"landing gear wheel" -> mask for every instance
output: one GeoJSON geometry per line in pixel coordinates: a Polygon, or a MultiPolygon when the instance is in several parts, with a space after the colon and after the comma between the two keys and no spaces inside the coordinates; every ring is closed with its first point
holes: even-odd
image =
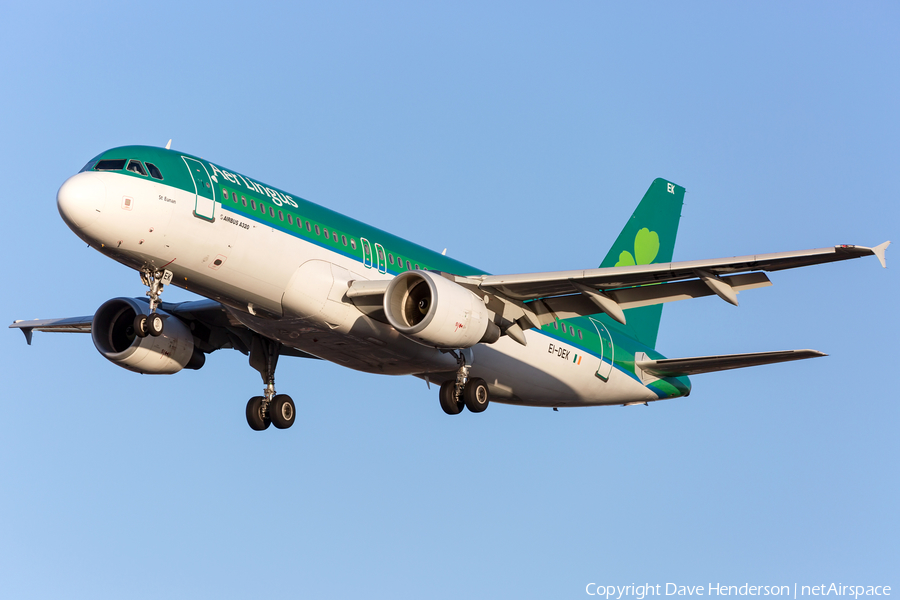
{"type": "Polygon", "coordinates": [[[146,317],[146,329],[150,335],[156,337],[162,334],[164,327],[164,322],[161,316],[157,313],[153,313],[146,317]]]}
{"type": "Polygon", "coordinates": [[[295,406],[293,401],[290,396],[284,394],[280,394],[275,396],[268,406],[268,413],[271,418],[271,423],[277,428],[282,429],[286,429],[292,426],[295,420],[295,406]]]}
{"type": "Polygon", "coordinates": [[[260,431],[267,429],[272,422],[268,416],[263,416],[262,406],[264,398],[259,395],[250,399],[247,405],[246,412],[246,416],[248,424],[253,430],[260,431]]]}
{"type": "Polygon", "coordinates": [[[465,405],[464,401],[460,398],[456,398],[456,384],[455,380],[445,382],[441,385],[439,393],[440,405],[444,412],[449,415],[455,415],[460,413],[463,409],[465,405]]]}
{"type": "Polygon", "coordinates": [[[134,329],[135,333],[138,337],[143,338],[147,336],[149,332],[148,321],[147,315],[142,314],[138,314],[135,318],[133,324],[134,329]]]}
{"type": "Polygon", "coordinates": [[[483,412],[487,407],[489,403],[489,392],[487,384],[482,378],[470,378],[466,383],[463,392],[464,401],[466,406],[470,412],[477,413],[483,412]]]}

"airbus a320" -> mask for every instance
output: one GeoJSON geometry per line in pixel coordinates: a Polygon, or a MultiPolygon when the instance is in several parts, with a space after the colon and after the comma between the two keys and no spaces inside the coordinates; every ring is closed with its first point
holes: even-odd
{"type": "Polygon", "coordinates": [[[289,428],[297,417],[293,398],[275,391],[275,370],[281,356],[322,359],[369,373],[416,376],[439,386],[439,405],[447,414],[482,413],[491,402],[552,408],[641,404],[689,395],[693,374],[823,356],[813,349],[667,359],[655,349],[663,303],[712,295],[737,306],[737,293],[771,284],[766,272],[875,255],[884,267],[886,242],[874,247],[839,245],[819,249],[706,260],[671,262],[685,189],[665,179],[655,179],[599,267],[557,272],[493,275],[203,159],[166,148],[127,146],[104,151],[62,184],[57,195],[58,211],[70,229],[94,249],[139,273],[147,297],[116,297],[102,304],[91,316],[14,322],[10,327],[22,330],[30,345],[34,331],[89,333],[98,352],[116,365],[142,374],[169,374],[203,367],[207,355],[225,347],[243,352],[263,380],[263,393],[249,398],[245,416],[251,429],[289,428]],[[196,293],[205,299],[178,303],[163,302],[160,295],[170,284],[196,293]]]}

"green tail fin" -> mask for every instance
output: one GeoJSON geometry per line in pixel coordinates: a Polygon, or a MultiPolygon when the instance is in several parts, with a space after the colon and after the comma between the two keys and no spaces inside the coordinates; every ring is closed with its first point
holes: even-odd
{"type": "MultiPolygon", "coordinates": [[[[600,267],[611,267],[671,262],[684,198],[685,188],[657,177],[653,182],[615,242],[600,267]]],[[[662,304],[625,310],[627,325],[633,332],[637,340],[651,348],[655,347],[662,310],[662,304]]]]}

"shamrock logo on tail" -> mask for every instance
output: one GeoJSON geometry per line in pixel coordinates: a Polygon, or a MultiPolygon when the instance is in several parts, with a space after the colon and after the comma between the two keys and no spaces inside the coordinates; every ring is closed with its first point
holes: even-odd
{"type": "Polygon", "coordinates": [[[634,255],[627,251],[621,251],[616,267],[651,264],[658,254],[660,244],[658,234],[649,230],[648,228],[641,228],[636,235],[634,246],[634,255]]]}

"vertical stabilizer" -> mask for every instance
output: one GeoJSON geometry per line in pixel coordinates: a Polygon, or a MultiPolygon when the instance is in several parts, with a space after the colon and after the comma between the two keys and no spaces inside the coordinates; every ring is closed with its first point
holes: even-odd
{"type": "MultiPolygon", "coordinates": [[[[653,182],[613,245],[600,267],[628,266],[671,262],[685,192],[684,188],[658,177],[653,182]]],[[[662,310],[662,304],[626,310],[627,327],[631,328],[636,339],[649,347],[655,347],[662,310]]]]}

